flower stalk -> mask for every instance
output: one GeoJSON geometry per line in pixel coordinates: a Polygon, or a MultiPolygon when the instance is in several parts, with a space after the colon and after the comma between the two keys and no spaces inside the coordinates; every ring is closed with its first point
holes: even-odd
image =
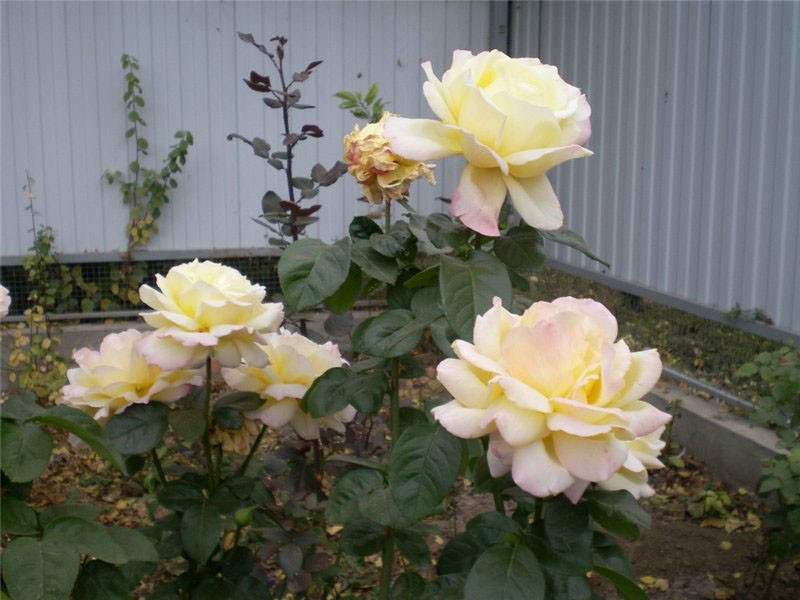
{"type": "Polygon", "coordinates": [[[209,489],[212,493],[216,486],[216,481],[211,442],[211,429],[212,425],[211,412],[211,356],[206,357],[205,376],[205,384],[204,411],[206,426],[203,436],[203,445],[206,462],[207,474],[209,489]]]}

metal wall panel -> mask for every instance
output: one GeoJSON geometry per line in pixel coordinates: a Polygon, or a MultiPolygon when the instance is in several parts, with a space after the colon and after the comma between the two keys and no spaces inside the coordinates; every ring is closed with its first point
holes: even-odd
{"type": "MultiPolygon", "coordinates": [[[[726,312],[738,304],[745,309],[763,308],[779,328],[800,334],[800,162],[800,95],[798,91],[800,2],[515,2],[512,11],[511,51],[518,56],[539,56],[544,62],[557,65],[565,79],[585,90],[593,110],[593,135],[588,144],[596,156],[556,168],[551,176],[565,211],[567,225],[587,238],[588,244],[611,263],[610,277],[726,312]]],[[[553,248],[555,259],[596,272],[601,268],[572,250],[553,248]]]]}
{"type": "MultiPolygon", "coordinates": [[[[36,2],[27,0],[0,2],[2,146],[0,194],[2,201],[2,238],[0,254],[7,258],[24,254],[30,245],[29,223],[22,192],[26,168],[36,180],[37,209],[42,220],[56,228],[58,250],[64,253],[108,253],[124,249],[126,212],[118,191],[100,178],[106,168],[123,170],[134,154],[125,142],[124,81],[119,58],[125,52],[138,57],[146,102],[143,115],[148,124],[144,134],[153,150],[146,166],[161,165],[174,131],[188,128],[196,137],[184,173],[160,222],[161,231],[147,248],[158,251],[209,250],[264,247],[263,230],[250,219],[260,211],[260,198],[266,189],[285,190],[285,180],[243,145],[224,139],[231,132],[263,137],[274,146],[280,142],[278,111],[266,111],[258,96],[246,89],[241,80],[252,70],[269,71],[259,51],[237,39],[236,31],[250,32],[262,42],[277,34],[288,36],[290,65],[297,71],[318,57],[324,61],[301,91],[318,110],[293,113],[294,124],[317,122],[325,131],[325,137],[298,150],[300,175],[317,161],[330,165],[341,156],[343,136],[356,120],[339,109],[333,94],[340,90],[364,90],[375,81],[392,111],[409,116],[431,116],[422,94],[420,61],[431,60],[438,74],[445,69],[455,48],[488,49],[491,2],[333,2],[329,1],[253,2],[36,2]]],[[[343,236],[353,215],[366,213],[366,205],[355,202],[361,191],[347,177],[320,195],[322,220],[309,233],[330,240],[343,236]]],[[[454,160],[437,172],[438,185],[415,184],[413,203],[423,211],[443,210],[436,197],[450,195],[460,169],[454,160]]]]}

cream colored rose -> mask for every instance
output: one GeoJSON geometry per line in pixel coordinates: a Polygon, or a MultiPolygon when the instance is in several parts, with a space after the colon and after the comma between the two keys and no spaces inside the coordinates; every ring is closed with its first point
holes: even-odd
{"type": "Polygon", "coordinates": [[[452,346],[458,358],[445,360],[438,366],[437,377],[455,399],[433,410],[434,417],[450,432],[461,438],[491,437],[487,458],[492,475],[499,476],[511,470],[513,479],[521,488],[540,498],[563,492],[576,503],[590,482],[608,482],[623,466],[633,473],[640,467],[630,456],[640,449],[632,441],[652,434],[669,421],[671,417],[640,399],[658,382],[662,365],[656,350],[631,352],[623,340],[617,341],[617,321],[601,303],[567,297],[532,305],[522,316],[510,314],[497,298],[492,309],[476,319],[473,344],[458,339],[452,346]]]}
{"type": "Polygon", "coordinates": [[[219,363],[228,367],[239,366],[243,358],[250,364],[263,366],[267,359],[256,343],[263,340],[262,333],[277,330],[283,319],[283,306],[279,303],[263,303],[266,293],[263,286],[253,284],[235,269],[210,261],[200,262],[196,260],[171,268],[166,276],[156,275],[158,290],[146,285],[140,286],[139,295],[143,302],[156,311],[142,314],[143,319],[157,331],[141,342],[139,350],[150,361],[168,369],[196,366],[203,362],[212,350],[219,363]]]}
{"type": "Polygon", "coordinates": [[[268,358],[268,366],[261,368],[245,364],[235,369],[225,368],[220,371],[226,383],[236,390],[258,393],[266,401],[259,409],[246,413],[245,416],[275,428],[290,424],[301,438],[308,440],[319,438],[320,427],[330,428],[340,433],[344,432],[344,424],[352,420],[356,412],[354,408],[349,406],[333,414],[316,420],[300,409],[299,402],[316,378],[329,369],[342,366],[344,362],[336,345],[330,342],[320,345],[299,334],[282,329],[279,333],[268,334],[264,345],[260,346],[268,358]]]}
{"type": "Polygon", "coordinates": [[[428,61],[422,65],[428,80],[422,89],[431,108],[440,120],[395,118],[387,121],[383,132],[395,153],[408,159],[424,161],[462,154],[468,163],[452,198],[451,211],[468,227],[482,234],[493,236],[499,235],[498,216],[507,192],[511,197],[514,208],[529,225],[544,230],[558,229],[564,222],[559,202],[545,174],[551,168],[570,159],[588,156],[593,153],[581,146],[590,138],[590,107],[580,90],[562,81],[555,66],[542,64],[537,58],[511,58],[496,49],[474,55],[469,51],[455,50],[451,67],[439,81],[428,61]]]}
{"type": "Polygon", "coordinates": [[[623,489],[629,491],[636,499],[651,497],[655,492],[648,484],[648,469],[656,469],[665,467],[657,457],[666,444],[660,439],[666,427],[661,427],[647,435],[628,442],[628,456],[620,469],[609,479],[599,484],[601,488],[614,491],[623,489]]]}
{"type": "Polygon", "coordinates": [[[9,310],[11,302],[11,298],[8,289],[1,285],[0,286],[0,319],[8,315],[9,310]]]}
{"type": "Polygon", "coordinates": [[[194,385],[202,385],[203,378],[200,370],[185,370],[167,371],[154,364],[149,364],[137,351],[136,346],[149,335],[133,329],[122,332],[107,335],[101,343],[99,351],[83,348],[74,352],[73,357],[78,366],[67,371],[68,384],[62,388],[62,403],[81,409],[91,414],[97,420],[105,420],[120,413],[133,404],[145,404],[152,401],[171,402],[186,396],[194,385]]]}
{"type": "Polygon", "coordinates": [[[363,187],[364,195],[371,204],[380,204],[384,198],[397,201],[407,195],[411,182],[423,177],[431,184],[435,184],[432,165],[402,158],[392,152],[387,141],[383,136],[383,128],[387,119],[396,115],[386,112],[378,123],[370,123],[361,130],[357,124],[353,131],[344,138],[344,159],[348,166],[348,171],[363,187]]]}

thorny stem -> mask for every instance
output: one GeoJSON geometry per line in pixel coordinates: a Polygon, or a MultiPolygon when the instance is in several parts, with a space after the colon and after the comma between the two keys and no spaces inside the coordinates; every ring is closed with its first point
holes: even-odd
{"type": "Polygon", "coordinates": [[[388,234],[390,230],[391,226],[392,219],[391,210],[391,201],[388,199],[385,200],[384,217],[384,233],[388,234]]]}
{"type": "Polygon", "coordinates": [[[155,467],[160,481],[165,487],[168,483],[158,455],[155,448],[150,450],[150,456],[155,467]]]}
{"type": "Polygon", "coordinates": [[[260,432],[251,446],[248,454],[236,472],[236,476],[240,476],[244,474],[248,466],[260,444],[263,437],[267,429],[267,425],[262,425],[260,432]]]}
{"type": "Polygon", "coordinates": [[[392,570],[394,559],[394,539],[392,531],[388,530],[384,542],[381,559],[382,560],[379,596],[380,600],[388,600],[390,597],[390,593],[392,574],[392,570]]]}
{"type": "Polygon", "coordinates": [[[204,412],[206,421],[206,426],[203,438],[204,453],[206,458],[208,482],[210,492],[214,491],[216,481],[215,476],[214,466],[211,443],[211,428],[212,424],[210,407],[211,403],[211,358],[209,355],[206,360],[204,412]]]}

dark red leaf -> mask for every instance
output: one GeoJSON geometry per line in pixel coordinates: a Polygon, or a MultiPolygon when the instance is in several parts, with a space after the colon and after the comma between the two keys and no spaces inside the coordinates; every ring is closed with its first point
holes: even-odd
{"type": "Polygon", "coordinates": [[[309,72],[323,62],[322,60],[315,60],[317,61],[313,61],[306,67],[305,72],[309,72]]]}
{"type": "Polygon", "coordinates": [[[319,138],[323,137],[323,130],[315,125],[307,124],[302,126],[301,131],[302,133],[307,135],[311,137],[319,138]]]}

